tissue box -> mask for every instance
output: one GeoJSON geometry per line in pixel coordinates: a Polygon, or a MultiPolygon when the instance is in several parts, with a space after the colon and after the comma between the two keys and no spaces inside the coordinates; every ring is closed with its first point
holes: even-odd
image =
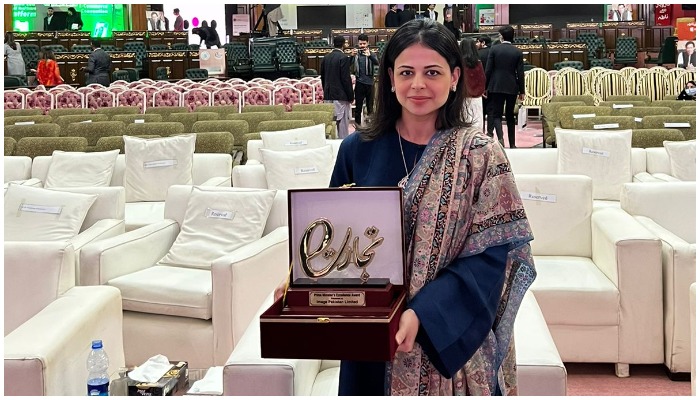
{"type": "Polygon", "coordinates": [[[173,395],[177,392],[186,391],[189,384],[188,365],[187,361],[171,361],[175,363],[168,372],[156,382],[152,383],[142,382],[138,382],[131,379],[127,381],[129,396],[164,396],[173,395]]]}

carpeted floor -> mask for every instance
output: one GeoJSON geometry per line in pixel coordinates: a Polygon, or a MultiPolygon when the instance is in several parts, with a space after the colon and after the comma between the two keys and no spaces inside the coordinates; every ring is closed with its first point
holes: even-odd
{"type": "Polygon", "coordinates": [[[566,363],[567,377],[567,396],[689,396],[691,396],[691,386],[689,381],[671,381],[665,373],[664,365],[630,365],[630,378],[618,378],[615,374],[613,364],[591,363],[566,363]]]}

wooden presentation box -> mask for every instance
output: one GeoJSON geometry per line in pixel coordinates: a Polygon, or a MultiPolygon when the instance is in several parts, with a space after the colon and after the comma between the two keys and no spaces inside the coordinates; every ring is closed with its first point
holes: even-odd
{"type": "Polygon", "coordinates": [[[397,347],[395,339],[399,321],[406,304],[406,268],[403,226],[402,193],[400,188],[326,188],[288,190],[288,212],[290,267],[289,287],[286,294],[260,316],[262,358],[319,359],[365,361],[387,361],[392,359],[397,347]]]}

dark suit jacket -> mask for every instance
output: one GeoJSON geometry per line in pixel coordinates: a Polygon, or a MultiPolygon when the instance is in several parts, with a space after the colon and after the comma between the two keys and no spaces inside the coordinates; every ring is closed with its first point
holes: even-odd
{"type": "Polygon", "coordinates": [[[354,95],[350,73],[350,69],[352,58],[347,56],[340,49],[335,49],[323,58],[320,68],[320,72],[324,94],[324,100],[354,101],[354,95]]]}
{"type": "MultiPolygon", "coordinates": [[[[426,18],[431,19],[430,13],[432,12],[430,10],[427,10],[423,12],[423,16],[426,18]]],[[[434,14],[434,20],[437,21],[438,21],[438,15],[437,11],[433,10],[432,13],[434,14]]]]}
{"type": "Polygon", "coordinates": [[[385,27],[399,27],[400,25],[400,17],[401,11],[397,11],[395,12],[390,10],[386,13],[385,18],[385,27]]]}
{"type": "Polygon", "coordinates": [[[485,47],[487,48],[482,48],[478,49],[478,56],[482,63],[482,67],[483,66],[485,70],[487,66],[488,57],[491,47],[485,47]]]}
{"type": "Polygon", "coordinates": [[[402,25],[407,22],[416,18],[416,14],[415,10],[407,8],[406,7],[399,15],[399,24],[402,25]]]}
{"type": "Polygon", "coordinates": [[[51,31],[60,30],[62,29],[58,26],[59,24],[58,18],[55,14],[52,18],[50,25],[48,21],[48,16],[44,18],[44,31],[51,31]]]}
{"type": "Polygon", "coordinates": [[[486,69],[487,89],[488,93],[503,93],[512,95],[525,94],[524,80],[523,57],[522,51],[509,43],[502,43],[492,47],[489,52],[486,69]]]}
{"type": "Polygon", "coordinates": [[[110,55],[100,48],[98,48],[91,53],[89,57],[87,69],[88,75],[86,82],[88,84],[97,83],[105,86],[109,86],[110,82],[109,72],[110,73],[111,60],[110,55]]]}
{"type": "Polygon", "coordinates": [[[66,28],[64,29],[70,30],[74,30],[72,27],[73,23],[78,25],[78,29],[76,30],[81,30],[83,26],[84,25],[81,16],[82,15],[78,12],[77,12],[72,15],[67,15],[66,18],[66,28]]]}

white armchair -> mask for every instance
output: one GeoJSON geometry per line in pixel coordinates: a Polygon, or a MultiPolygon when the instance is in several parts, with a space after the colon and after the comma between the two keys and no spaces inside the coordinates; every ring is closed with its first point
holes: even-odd
{"type": "Polygon", "coordinates": [[[9,182],[21,182],[31,179],[32,158],[25,156],[4,156],[4,178],[5,188],[9,182]]]}
{"type": "MultiPolygon", "coordinates": [[[[193,185],[231,187],[231,174],[232,158],[230,154],[195,153],[193,159],[193,185]]],[[[146,202],[126,202],[124,216],[125,222],[125,229],[129,231],[164,219],[164,205],[164,201],[146,202]]],[[[39,156],[34,159],[32,166],[32,177],[40,180],[45,181],[51,160],[51,156],[39,156]]],[[[126,164],[124,154],[120,154],[117,158],[110,186],[116,186],[123,187],[126,164]]]]}
{"type": "MultiPolygon", "coordinates": [[[[153,355],[160,353],[174,360],[187,360],[192,370],[203,370],[223,363],[231,352],[264,299],[286,276],[288,268],[286,192],[277,192],[261,238],[211,262],[207,267],[192,268],[157,264],[169,252],[180,232],[193,188],[189,186],[170,186],[165,204],[165,220],[85,247],[81,254],[81,283],[85,285],[108,285],[118,287],[123,297],[125,350],[127,365],[139,365],[153,355]]],[[[210,188],[205,191],[227,192],[241,190],[230,188],[210,188]]]]}
{"type": "Polygon", "coordinates": [[[69,242],[4,242],[4,302],[5,306],[4,371],[4,395],[9,396],[25,395],[34,396],[85,395],[87,374],[85,362],[91,349],[91,340],[102,339],[110,359],[110,374],[115,373],[119,367],[124,366],[122,331],[121,297],[117,289],[108,287],[74,287],[74,277],[75,251],[69,242]]]}
{"type": "Polygon", "coordinates": [[[691,352],[690,335],[689,287],[696,279],[696,182],[666,182],[653,184],[639,183],[624,184],[620,201],[622,209],[630,214],[654,235],[661,239],[662,244],[664,340],[665,364],[671,373],[687,373],[691,371],[691,352]]]}
{"type": "Polygon", "coordinates": [[[661,242],[635,219],[620,208],[608,207],[593,209],[592,184],[590,177],[571,175],[539,175],[515,174],[516,180],[534,236],[532,249],[538,274],[530,289],[535,295],[563,362],[600,362],[615,363],[617,376],[628,376],[629,364],[650,364],[663,362],[663,327],[661,257],[661,242]]]}

